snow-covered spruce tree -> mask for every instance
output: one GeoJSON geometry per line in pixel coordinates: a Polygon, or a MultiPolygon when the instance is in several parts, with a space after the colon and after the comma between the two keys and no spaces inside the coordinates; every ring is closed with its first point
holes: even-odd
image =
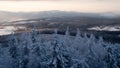
{"type": "Polygon", "coordinates": [[[30,39],[29,34],[29,33],[25,32],[27,33],[22,33],[20,36],[19,47],[18,45],[19,48],[19,52],[20,50],[19,55],[20,55],[19,58],[19,62],[20,60],[19,64],[19,68],[27,68],[27,66],[29,62],[29,56],[30,50],[30,46],[31,45],[27,44],[32,42],[28,40],[30,39]]]}
{"type": "Polygon", "coordinates": [[[81,52],[80,49],[81,51],[80,47],[82,44],[81,45],[82,41],[82,36],[81,38],[80,34],[81,36],[80,31],[78,28],[77,31],[76,36],[72,45],[73,48],[71,50],[73,54],[76,54],[71,57],[75,57],[73,59],[81,60],[79,59],[81,59],[81,55],[83,55],[79,52],[81,52]]]}
{"type": "Polygon", "coordinates": [[[13,60],[10,55],[8,48],[9,47],[4,47],[6,48],[1,48],[0,59],[0,68],[13,68],[13,61],[12,63],[13,60]]]}
{"type": "Polygon", "coordinates": [[[106,52],[106,50],[104,46],[103,38],[101,37],[100,36],[97,40],[94,35],[91,35],[90,38],[91,41],[89,46],[91,46],[91,48],[94,52],[94,54],[98,60],[102,60],[105,56],[106,52]]]}
{"type": "Polygon", "coordinates": [[[69,30],[69,27],[67,27],[64,37],[62,39],[64,40],[61,40],[63,44],[64,44],[67,51],[70,52],[72,49],[71,50],[72,46],[73,40],[72,42],[69,30]]]}
{"type": "MultiPolygon", "coordinates": [[[[83,39],[85,39],[81,37],[81,34],[79,29],[77,29],[77,32],[73,45],[72,44],[73,49],[73,53],[71,54],[73,54],[72,58],[74,62],[72,68],[89,68],[89,66],[86,61],[85,55],[86,55],[84,50],[83,50],[84,48],[86,51],[87,48],[85,49],[86,45],[85,44],[83,39]]],[[[87,40],[86,39],[86,41],[87,41],[87,40]]]]}
{"type": "Polygon", "coordinates": [[[81,37],[81,34],[79,29],[77,29],[77,33],[73,43],[72,45],[73,49],[73,52],[75,52],[74,54],[77,53],[79,54],[74,55],[79,57],[76,58],[80,58],[80,56],[83,57],[84,57],[84,53],[85,55],[88,49],[88,46],[86,45],[87,39],[85,43],[84,39],[86,38],[81,37]],[[74,50],[75,50],[76,51],[74,51],[74,50]]]}
{"type": "Polygon", "coordinates": [[[106,64],[107,62],[107,67],[110,68],[119,68],[119,66],[117,65],[119,65],[117,61],[118,60],[117,55],[116,51],[115,53],[116,48],[115,45],[114,45],[110,43],[106,46],[107,53],[105,58],[106,64]]]}
{"type": "Polygon", "coordinates": [[[86,56],[87,57],[87,61],[90,67],[92,67],[92,68],[106,68],[106,65],[105,62],[103,61],[103,59],[105,55],[105,50],[104,50],[104,47],[102,47],[102,45],[100,45],[101,44],[96,42],[97,39],[95,37],[93,34],[91,34],[89,40],[88,40],[89,51],[88,51],[88,54],[86,56]],[[103,50],[101,51],[101,50],[103,50]],[[101,47],[101,48],[100,48],[101,47]],[[102,53],[103,52],[103,53],[102,53]]]}
{"type": "Polygon", "coordinates": [[[93,51],[93,47],[95,44],[95,38],[93,34],[91,35],[90,36],[90,37],[86,43],[87,43],[88,49],[88,54],[86,55],[87,63],[88,63],[90,67],[95,68],[97,68],[97,65],[95,65],[99,62],[96,61],[96,54],[94,50],[93,51]]]}
{"type": "Polygon", "coordinates": [[[114,62],[115,60],[114,64],[116,68],[117,66],[119,68],[120,66],[120,44],[114,44],[114,52],[113,50],[114,56],[114,62]]]}
{"type": "Polygon", "coordinates": [[[106,62],[104,60],[105,56],[107,52],[107,51],[104,46],[105,44],[104,39],[103,41],[103,37],[99,37],[99,39],[98,39],[96,43],[95,41],[95,46],[94,44],[93,49],[96,54],[96,61],[98,61],[98,65],[97,66],[101,68],[106,68],[107,66],[106,62]]]}
{"type": "Polygon", "coordinates": [[[55,34],[53,34],[54,38],[52,42],[51,43],[52,48],[53,47],[52,51],[52,55],[51,53],[52,57],[50,61],[49,67],[52,68],[70,68],[70,65],[71,59],[67,53],[65,52],[67,52],[65,46],[67,45],[64,45],[62,41],[60,41],[65,39],[60,39],[60,37],[57,33],[57,30],[55,30],[55,34]]]}
{"type": "Polygon", "coordinates": [[[8,40],[8,44],[9,48],[7,49],[9,49],[9,53],[11,57],[12,61],[12,68],[16,68],[19,67],[19,59],[18,61],[19,57],[18,51],[19,53],[18,49],[19,50],[17,46],[19,45],[18,42],[18,41],[15,35],[14,34],[13,32],[9,37],[8,40]]]}
{"type": "Polygon", "coordinates": [[[41,39],[38,31],[36,27],[33,28],[30,38],[31,36],[31,43],[32,41],[31,45],[32,44],[30,48],[30,52],[29,57],[30,61],[28,65],[29,68],[40,68],[42,64],[41,63],[42,55],[44,55],[45,51],[43,51],[42,47],[43,49],[41,39]]]}
{"type": "Polygon", "coordinates": [[[3,52],[2,51],[2,44],[0,42],[0,57],[3,52]]]}

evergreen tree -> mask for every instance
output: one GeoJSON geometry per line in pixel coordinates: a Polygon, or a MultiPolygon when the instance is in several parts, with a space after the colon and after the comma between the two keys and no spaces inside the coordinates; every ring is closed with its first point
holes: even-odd
{"type": "MultiPolygon", "coordinates": [[[[52,58],[50,64],[49,64],[51,68],[69,68],[70,66],[71,59],[68,54],[65,53],[66,49],[60,38],[57,34],[57,30],[55,30],[54,38],[51,45],[52,45],[53,49],[52,52],[53,50],[52,54],[52,58]]],[[[62,38],[62,40],[63,40],[63,39],[62,38]]]]}
{"type": "Polygon", "coordinates": [[[21,39],[19,44],[20,44],[19,48],[20,52],[19,53],[20,55],[19,60],[20,60],[19,64],[19,68],[27,68],[27,66],[29,62],[29,57],[30,49],[30,45],[27,43],[30,43],[30,41],[28,41],[29,37],[29,33],[24,33],[21,35],[21,39]]]}
{"type": "Polygon", "coordinates": [[[41,50],[43,50],[42,47],[43,49],[42,44],[39,33],[36,27],[34,27],[31,34],[31,40],[32,44],[31,42],[32,45],[30,51],[31,49],[30,53],[29,57],[30,55],[30,63],[27,65],[31,68],[35,67],[36,68],[40,68],[42,64],[41,65],[41,61],[42,57],[41,58],[42,54],[43,54],[45,53],[41,50]]]}
{"type": "Polygon", "coordinates": [[[106,50],[107,48],[107,53],[105,58],[108,68],[119,68],[117,64],[117,61],[116,56],[114,52],[114,45],[113,45],[109,43],[109,45],[107,45],[106,50]]]}
{"type": "Polygon", "coordinates": [[[2,54],[0,54],[0,68],[16,68],[13,66],[13,62],[14,60],[11,56],[9,52],[9,48],[7,47],[5,48],[0,49],[2,50],[2,54]]]}
{"type": "Polygon", "coordinates": [[[19,66],[19,59],[18,61],[19,57],[18,51],[19,53],[17,45],[18,47],[18,44],[19,46],[18,41],[15,35],[14,34],[13,32],[9,38],[9,42],[8,43],[10,56],[12,57],[13,61],[12,68],[20,67],[19,66]]]}
{"type": "Polygon", "coordinates": [[[66,49],[69,53],[71,51],[73,40],[72,42],[69,30],[69,27],[67,27],[65,34],[61,41],[65,46],[66,49]]]}

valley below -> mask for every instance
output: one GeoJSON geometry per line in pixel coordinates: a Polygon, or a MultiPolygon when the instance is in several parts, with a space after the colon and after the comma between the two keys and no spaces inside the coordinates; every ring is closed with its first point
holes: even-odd
{"type": "Polygon", "coordinates": [[[42,12],[37,14],[40,14],[36,16],[34,12],[32,16],[28,14],[24,13],[24,17],[17,15],[17,12],[16,15],[18,19],[11,21],[7,21],[0,23],[0,36],[4,36],[12,34],[14,32],[16,34],[27,32],[31,32],[34,28],[38,30],[39,31],[41,32],[39,33],[46,34],[52,34],[54,33],[54,29],[58,29],[58,33],[64,35],[65,32],[67,27],[69,27],[71,35],[74,36],[76,35],[76,30],[78,27],[81,33],[93,34],[97,36],[102,36],[109,41],[114,42],[119,42],[120,44],[119,40],[120,42],[120,18],[119,16],[109,17],[111,16],[106,16],[99,14],[82,13],[69,12],[57,11],[52,11],[48,12],[42,12]],[[39,16],[39,15],[43,15],[44,16],[39,16]],[[37,17],[34,17],[35,16],[37,17]]]}

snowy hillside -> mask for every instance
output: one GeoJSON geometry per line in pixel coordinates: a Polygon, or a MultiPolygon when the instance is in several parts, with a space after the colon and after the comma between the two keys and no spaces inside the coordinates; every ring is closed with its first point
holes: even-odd
{"type": "Polygon", "coordinates": [[[97,40],[94,35],[81,34],[78,28],[77,31],[76,37],[74,37],[70,36],[69,29],[68,27],[65,34],[66,35],[59,35],[57,34],[57,30],[58,29],[54,30],[54,35],[53,33],[50,37],[48,36],[42,35],[34,28],[32,32],[33,33],[23,33],[18,36],[11,34],[8,39],[7,47],[1,46],[3,45],[1,42],[0,47],[0,68],[119,68],[120,66],[120,44],[113,44],[104,42],[103,38],[101,37],[100,36],[97,40]]]}

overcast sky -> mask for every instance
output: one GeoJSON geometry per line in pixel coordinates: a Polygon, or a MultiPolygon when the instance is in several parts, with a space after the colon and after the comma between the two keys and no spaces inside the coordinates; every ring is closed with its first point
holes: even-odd
{"type": "Polygon", "coordinates": [[[25,12],[40,11],[44,11],[55,10],[70,11],[85,12],[115,12],[120,13],[120,0],[0,0],[0,10],[5,11],[20,12],[25,12]]]}

